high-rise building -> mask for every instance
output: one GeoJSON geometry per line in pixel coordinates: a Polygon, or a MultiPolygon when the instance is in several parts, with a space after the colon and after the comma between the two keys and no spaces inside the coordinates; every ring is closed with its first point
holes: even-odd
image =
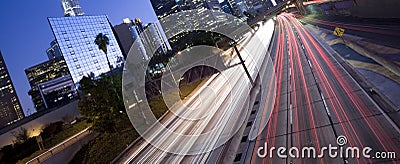
{"type": "Polygon", "coordinates": [[[218,0],[150,0],[153,8],[159,20],[167,16],[181,11],[188,10],[199,9],[220,10],[220,6],[218,0]]]}
{"type": "Polygon", "coordinates": [[[279,4],[282,3],[286,0],[271,0],[271,1],[275,7],[278,3],[279,4]]]}
{"type": "Polygon", "coordinates": [[[220,3],[220,7],[222,11],[228,14],[232,14],[232,9],[230,5],[227,1],[228,0],[224,0],[220,3]]]}
{"type": "Polygon", "coordinates": [[[272,0],[264,0],[262,5],[263,7],[264,8],[268,10],[270,9],[274,6],[272,0]]]}
{"type": "Polygon", "coordinates": [[[166,41],[162,35],[162,33],[158,24],[154,23],[150,23],[146,25],[143,32],[141,33],[140,38],[142,42],[145,46],[152,46],[154,50],[155,49],[157,50],[156,54],[164,54],[168,51],[168,47],[167,46],[166,41]]]}
{"type": "Polygon", "coordinates": [[[31,87],[30,91],[27,93],[30,95],[36,110],[38,111],[42,111],[46,109],[54,108],[68,103],[72,100],[77,97],[77,92],[65,60],[61,57],[58,57],[26,69],[25,68],[25,72],[31,87]]]}
{"type": "Polygon", "coordinates": [[[50,44],[50,48],[47,49],[46,52],[49,60],[63,56],[62,55],[62,53],[60,48],[56,40],[53,40],[50,44]]]}
{"type": "Polygon", "coordinates": [[[176,13],[180,11],[182,11],[181,6],[183,4],[179,5],[178,4],[178,3],[184,1],[182,0],[177,1],[175,0],[150,0],[150,1],[155,12],[159,20],[171,14],[176,13]]]}
{"type": "Polygon", "coordinates": [[[152,48],[157,49],[157,54],[164,54],[168,51],[167,42],[164,38],[162,34],[161,28],[155,23],[151,23],[144,26],[141,20],[138,17],[134,20],[130,20],[129,18],[125,18],[122,24],[114,26],[114,28],[119,39],[126,54],[127,54],[135,41],[138,46],[140,52],[144,55],[142,58],[147,60],[148,57],[146,53],[146,48],[152,48]]]}
{"type": "Polygon", "coordinates": [[[123,67],[124,57],[107,16],[105,15],[98,15],[96,16],[63,17],[59,18],[48,18],[49,23],[69,69],[73,80],[77,84],[85,76],[91,74],[95,76],[98,76],[104,73],[111,71],[107,61],[109,61],[112,69],[123,67]],[[106,35],[109,39],[108,51],[106,55],[95,43],[96,36],[101,33],[106,35]]]}
{"type": "Polygon", "coordinates": [[[77,16],[81,16],[85,14],[84,13],[82,9],[78,0],[62,0],[61,3],[62,3],[62,7],[64,12],[64,16],[69,17],[77,16]]]}
{"type": "MultiPolygon", "coordinates": [[[[155,12],[157,16],[160,21],[160,27],[166,25],[165,22],[172,22],[166,19],[166,17],[178,12],[191,10],[194,11],[195,9],[200,22],[195,23],[190,25],[198,26],[201,24],[206,28],[212,29],[216,28],[217,22],[222,22],[225,18],[223,15],[214,13],[214,10],[221,11],[221,9],[218,0],[159,0],[151,0],[152,5],[155,12]]],[[[181,39],[179,38],[184,38],[190,34],[182,30],[182,34],[178,36],[174,36],[174,38],[169,38],[169,42],[171,46],[174,51],[178,51],[179,47],[184,47],[188,45],[184,42],[176,43],[181,39]]],[[[178,23],[173,25],[169,24],[170,29],[179,29],[182,25],[187,23],[188,20],[182,15],[175,15],[178,17],[183,17],[181,18],[167,18],[170,19],[175,19],[178,23]]],[[[162,29],[166,34],[171,32],[166,29],[162,29]]]]}
{"type": "MultiPolygon", "coordinates": [[[[131,47],[134,42],[134,38],[130,29],[130,23],[125,23],[125,22],[118,25],[115,25],[114,28],[115,31],[118,39],[121,44],[121,48],[124,53],[124,54],[128,54],[131,47]]],[[[126,56],[125,57],[126,59],[126,56]]]]}
{"type": "Polygon", "coordinates": [[[144,28],[143,23],[140,18],[135,18],[134,22],[132,22],[133,24],[133,26],[139,34],[143,32],[145,30],[145,26],[144,28]]]}
{"type": "Polygon", "coordinates": [[[253,10],[254,6],[256,2],[253,1],[255,0],[244,0],[244,1],[246,5],[248,10],[253,10]]]}
{"type": "Polygon", "coordinates": [[[233,15],[234,15],[238,17],[242,17],[244,16],[244,12],[249,10],[249,9],[245,0],[227,0],[232,9],[233,15]]]}
{"type": "Polygon", "coordinates": [[[246,4],[247,4],[249,10],[257,11],[261,11],[264,10],[264,11],[269,9],[274,6],[273,5],[273,4],[271,0],[246,0],[246,4]]]}
{"type": "Polygon", "coordinates": [[[20,103],[16,92],[14,87],[3,57],[1,51],[0,52],[0,128],[11,124],[15,122],[24,118],[25,117],[20,103]]]}
{"type": "Polygon", "coordinates": [[[221,10],[221,8],[219,4],[219,1],[217,0],[205,0],[206,6],[207,9],[214,10],[221,10]]]}

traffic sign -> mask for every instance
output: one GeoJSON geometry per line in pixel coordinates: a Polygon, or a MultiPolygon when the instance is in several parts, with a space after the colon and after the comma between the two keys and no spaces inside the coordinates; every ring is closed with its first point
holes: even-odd
{"type": "Polygon", "coordinates": [[[343,36],[343,35],[345,31],[344,29],[338,27],[337,26],[334,30],[333,34],[337,36],[341,36],[339,37],[343,36]]]}

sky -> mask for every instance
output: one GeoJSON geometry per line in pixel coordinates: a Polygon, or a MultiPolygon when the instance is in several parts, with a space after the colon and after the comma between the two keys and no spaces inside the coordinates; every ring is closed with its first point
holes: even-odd
{"type": "MultiPolygon", "coordinates": [[[[50,42],[55,39],[46,17],[63,17],[63,12],[61,6],[61,0],[0,0],[0,49],[4,58],[17,93],[25,114],[35,112],[33,104],[28,93],[30,86],[24,70],[25,69],[43,62],[47,60],[46,49],[50,47],[50,42]]],[[[149,1],[151,0],[79,0],[82,8],[86,15],[92,15],[107,14],[113,26],[122,23],[122,19],[128,17],[132,19],[139,17],[145,23],[155,22],[157,19],[149,1]]]]}

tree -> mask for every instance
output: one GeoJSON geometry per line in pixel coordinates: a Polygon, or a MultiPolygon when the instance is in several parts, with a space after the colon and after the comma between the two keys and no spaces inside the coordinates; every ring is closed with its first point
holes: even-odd
{"type": "Polygon", "coordinates": [[[108,36],[102,33],[99,33],[96,37],[95,41],[94,41],[96,45],[98,45],[99,50],[101,50],[105,53],[108,64],[110,71],[112,70],[112,67],[107,55],[108,50],[107,47],[109,44],[109,38],[107,37],[108,36]]]}
{"type": "Polygon", "coordinates": [[[12,134],[15,138],[15,140],[13,142],[16,144],[21,144],[26,142],[29,138],[28,130],[22,127],[16,132],[12,132],[12,134]]]}
{"type": "Polygon", "coordinates": [[[122,117],[125,110],[122,98],[122,77],[121,73],[113,73],[109,75],[104,74],[97,78],[86,76],[81,79],[79,89],[83,92],[82,97],[78,104],[78,107],[82,115],[94,122],[93,123],[93,130],[100,132],[116,132],[116,122],[122,117]]]}

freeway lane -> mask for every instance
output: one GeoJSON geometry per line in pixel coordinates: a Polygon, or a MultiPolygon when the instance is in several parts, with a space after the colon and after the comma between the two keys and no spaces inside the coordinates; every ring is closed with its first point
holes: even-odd
{"type": "Polygon", "coordinates": [[[399,39],[400,33],[400,29],[399,25],[394,22],[387,20],[389,22],[394,25],[390,25],[381,23],[370,23],[366,22],[362,19],[350,18],[336,17],[340,20],[334,20],[335,17],[325,17],[316,18],[318,19],[296,15],[301,21],[315,25],[324,28],[333,30],[336,27],[340,27],[346,29],[345,34],[349,34],[361,37],[370,41],[374,43],[381,44],[396,48],[400,48],[399,39]],[[337,21],[345,21],[343,23],[337,21]],[[328,20],[322,20],[326,18],[328,20]],[[353,23],[357,21],[359,23],[353,23]]]}
{"type": "Polygon", "coordinates": [[[312,146],[316,148],[317,152],[321,152],[320,148],[331,144],[337,147],[336,138],[341,135],[347,136],[348,142],[344,148],[357,146],[361,148],[368,146],[372,148],[374,153],[378,151],[384,151],[400,153],[399,131],[381,110],[368,96],[344,69],[304,28],[291,14],[282,14],[277,17],[277,24],[274,48],[275,53],[274,60],[275,70],[277,71],[278,87],[277,102],[272,116],[267,127],[255,142],[255,147],[249,147],[248,151],[253,153],[246,161],[253,163],[340,163],[348,162],[355,163],[389,162],[395,163],[400,161],[391,159],[378,159],[330,158],[327,154],[322,158],[318,159],[308,158],[278,158],[275,152],[271,158],[258,158],[257,153],[258,149],[267,143],[268,151],[272,147],[284,147],[289,148],[293,146],[299,148],[312,146]]]}
{"type": "MultiPolygon", "coordinates": [[[[243,68],[239,65],[226,70],[213,76],[192,97],[186,101],[185,105],[195,108],[194,110],[187,110],[180,106],[174,106],[171,112],[162,121],[164,126],[176,133],[188,135],[199,135],[205,133],[211,133],[213,137],[201,138],[180,139],[166,135],[165,129],[151,129],[152,136],[149,141],[145,141],[141,140],[118,161],[115,163],[179,163],[200,162],[204,163],[209,162],[213,163],[225,157],[225,154],[220,151],[215,155],[214,151],[208,151],[202,154],[186,155],[178,155],[203,150],[209,150],[214,147],[218,147],[218,143],[225,140],[232,135],[236,133],[235,129],[241,126],[245,120],[244,116],[248,115],[249,109],[250,91],[253,87],[245,73],[243,68]],[[164,150],[172,147],[181,151],[177,154],[173,154],[163,151],[164,150]],[[194,118],[204,116],[202,119],[196,120],[180,119],[188,116],[194,118]],[[162,149],[156,148],[148,142],[163,146],[162,149]]],[[[266,48],[269,44],[273,31],[274,22],[271,20],[262,25],[260,22],[260,28],[255,32],[250,32],[246,34],[247,37],[238,47],[253,80],[257,78],[261,66],[265,61],[269,59],[266,54],[266,48]],[[256,36],[264,36],[261,38],[256,36]]],[[[237,56],[232,63],[239,63],[237,56]]]]}

